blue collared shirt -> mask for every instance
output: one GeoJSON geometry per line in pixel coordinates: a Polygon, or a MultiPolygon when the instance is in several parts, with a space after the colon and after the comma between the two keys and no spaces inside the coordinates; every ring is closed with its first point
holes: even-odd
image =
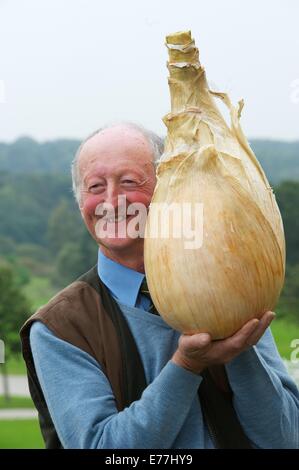
{"type": "Polygon", "coordinates": [[[99,249],[97,266],[99,276],[114,298],[118,301],[128,306],[133,307],[141,308],[144,310],[148,311],[151,303],[148,297],[138,293],[145,275],[116,262],[107,257],[99,249]]]}

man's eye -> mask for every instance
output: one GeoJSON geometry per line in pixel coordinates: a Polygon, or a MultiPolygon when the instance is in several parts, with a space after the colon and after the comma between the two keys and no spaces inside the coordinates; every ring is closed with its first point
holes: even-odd
{"type": "Polygon", "coordinates": [[[130,185],[137,185],[137,182],[133,180],[127,179],[123,180],[122,179],[122,184],[128,185],[132,186],[130,185]]]}
{"type": "Polygon", "coordinates": [[[97,183],[89,187],[89,191],[94,193],[95,192],[101,191],[104,187],[104,185],[100,183],[97,183]]]}

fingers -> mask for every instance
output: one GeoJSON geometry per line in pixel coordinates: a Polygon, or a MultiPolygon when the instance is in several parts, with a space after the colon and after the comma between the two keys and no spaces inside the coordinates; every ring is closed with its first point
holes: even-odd
{"type": "Polygon", "coordinates": [[[264,314],[260,320],[256,318],[249,321],[238,331],[234,335],[227,339],[228,344],[234,349],[241,351],[247,348],[256,344],[264,333],[267,328],[275,316],[275,313],[269,311],[264,314]]]}
{"type": "Polygon", "coordinates": [[[232,338],[235,336],[245,340],[255,331],[259,323],[259,321],[256,317],[245,324],[232,338]]]}
{"type": "Polygon", "coordinates": [[[257,327],[247,339],[246,341],[247,345],[252,346],[256,344],[263,335],[265,331],[269,326],[275,317],[275,313],[270,311],[267,311],[260,320],[258,325],[257,327]]]}
{"type": "Polygon", "coordinates": [[[232,351],[239,351],[241,352],[244,348],[248,347],[247,341],[250,336],[254,333],[259,323],[258,319],[254,318],[246,323],[243,327],[230,337],[224,340],[222,341],[224,341],[229,352],[232,351]]]}
{"type": "Polygon", "coordinates": [[[207,333],[201,333],[190,335],[181,335],[179,342],[179,346],[172,359],[176,364],[194,372],[199,373],[207,366],[217,364],[224,364],[229,362],[245,350],[257,343],[268,327],[275,316],[274,312],[268,311],[259,320],[255,318],[249,321],[238,331],[230,337],[222,340],[212,341],[211,336],[207,333]]]}

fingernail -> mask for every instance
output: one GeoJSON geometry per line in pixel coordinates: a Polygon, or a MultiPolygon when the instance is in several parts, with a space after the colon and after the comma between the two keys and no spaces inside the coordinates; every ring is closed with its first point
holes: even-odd
{"type": "Polygon", "coordinates": [[[273,312],[272,311],[270,316],[269,314],[268,321],[267,323],[270,324],[272,321],[276,316],[277,315],[273,312]]]}
{"type": "Polygon", "coordinates": [[[259,323],[259,320],[257,319],[253,319],[252,322],[251,328],[254,329],[256,328],[259,323]]]}
{"type": "Polygon", "coordinates": [[[200,335],[199,340],[200,345],[202,346],[206,345],[210,342],[210,338],[209,334],[203,333],[204,334],[200,335]]]}

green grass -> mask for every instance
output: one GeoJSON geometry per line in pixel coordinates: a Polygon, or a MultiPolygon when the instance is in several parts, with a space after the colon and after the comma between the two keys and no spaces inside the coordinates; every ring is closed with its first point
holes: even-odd
{"type": "Polygon", "coordinates": [[[293,350],[291,347],[291,343],[293,339],[299,339],[299,324],[289,319],[281,318],[276,318],[271,324],[271,329],[277,345],[280,355],[284,358],[290,361],[290,356],[293,350]]]}
{"type": "Polygon", "coordinates": [[[28,298],[32,307],[33,312],[39,308],[39,307],[47,303],[50,299],[50,298],[54,296],[57,291],[51,284],[50,280],[45,277],[41,277],[33,276],[30,280],[28,284],[25,285],[23,290],[25,294],[28,298]]]}
{"type": "Polygon", "coordinates": [[[12,396],[7,402],[4,397],[5,396],[0,396],[0,409],[4,409],[23,408],[34,408],[34,406],[33,402],[30,398],[24,397],[20,397],[12,396]]]}
{"type": "Polygon", "coordinates": [[[42,438],[37,420],[4,420],[0,422],[0,449],[40,449],[45,448],[44,443],[42,438]]]}

